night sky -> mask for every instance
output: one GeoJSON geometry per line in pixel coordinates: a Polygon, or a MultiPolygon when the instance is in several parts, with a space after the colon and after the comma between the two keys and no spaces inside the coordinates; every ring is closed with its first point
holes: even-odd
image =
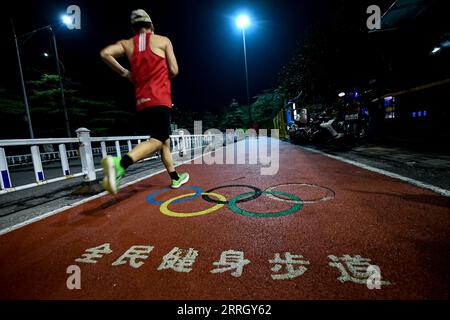
{"type": "MultiPolygon", "coordinates": [[[[17,69],[17,63],[9,18],[13,17],[18,35],[48,24],[60,24],[60,17],[71,3],[80,6],[82,15],[81,30],[69,30],[63,26],[57,33],[58,49],[68,77],[83,84],[88,90],[88,94],[95,98],[113,100],[134,107],[132,85],[114,73],[99,59],[99,51],[108,44],[133,36],[129,23],[130,12],[134,9],[141,8],[147,11],[153,19],[157,34],[168,36],[172,41],[180,69],[180,75],[173,83],[173,102],[181,109],[187,108],[199,111],[203,110],[216,111],[231,103],[232,98],[237,98],[240,103],[245,103],[246,97],[242,37],[241,31],[234,25],[234,18],[243,10],[252,17],[252,26],[246,31],[251,95],[255,95],[276,85],[277,74],[292,55],[297,40],[301,38],[307,27],[324,19],[331,10],[328,0],[297,1],[293,0],[237,1],[210,0],[168,1],[88,1],[84,0],[58,1],[33,1],[16,1],[7,5],[3,2],[1,11],[2,69],[0,76],[0,94],[20,94],[20,84],[17,69]]],[[[44,58],[42,53],[51,50],[49,33],[41,32],[21,46],[25,70],[35,67],[55,72],[54,60],[44,58]]],[[[123,65],[128,67],[128,62],[124,58],[123,65]]],[[[32,75],[27,70],[26,77],[32,75]]]]}

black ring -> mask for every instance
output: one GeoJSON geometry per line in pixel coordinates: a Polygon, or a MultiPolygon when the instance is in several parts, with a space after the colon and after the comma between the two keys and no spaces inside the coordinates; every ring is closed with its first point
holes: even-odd
{"type": "MultiPolygon", "coordinates": [[[[262,190],[256,187],[249,185],[223,185],[225,186],[221,186],[213,188],[207,191],[205,191],[205,193],[209,193],[213,192],[218,189],[229,187],[244,187],[252,189],[256,192],[252,196],[245,198],[241,199],[235,202],[238,203],[247,202],[253,200],[257,198],[263,194],[262,190]]],[[[230,202],[228,201],[224,201],[213,199],[207,195],[202,195],[202,198],[208,202],[212,203],[221,204],[227,204],[230,202]]]]}

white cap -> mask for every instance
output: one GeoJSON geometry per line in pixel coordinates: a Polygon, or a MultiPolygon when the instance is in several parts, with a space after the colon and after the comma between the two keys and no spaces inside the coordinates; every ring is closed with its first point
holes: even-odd
{"type": "Polygon", "coordinates": [[[138,22],[149,22],[151,23],[152,21],[150,17],[147,13],[147,12],[141,9],[137,9],[137,10],[132,11],[130,19],[132,25],[138,22]]]}

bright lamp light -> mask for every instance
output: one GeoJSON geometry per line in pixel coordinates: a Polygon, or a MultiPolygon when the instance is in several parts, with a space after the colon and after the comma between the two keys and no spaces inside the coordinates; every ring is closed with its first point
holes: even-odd
{"type": "Polygon", "coordinates": [[[250,20],[249,16],[245,15],[241,15],[237,17],[236,22],[237,27],[241,29],[244,29],[250,25],[250,20]]]}
{"type": "Polygon", "coordinates": [[[440,51],[441,49],[441,47],[437,47],[433,48],[433,49],[431,53],[434,54],[440,51]]]}
{"type": "Polygon", "coordinates": [[[64,24],[68,25],[72,23],[72,18],[67,15],[63,15],[62,18],[61,18],[64,24]]]}

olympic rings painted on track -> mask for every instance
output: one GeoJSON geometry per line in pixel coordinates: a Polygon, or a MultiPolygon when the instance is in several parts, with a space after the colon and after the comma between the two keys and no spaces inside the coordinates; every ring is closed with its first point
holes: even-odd
{"type": "MultiPolygon", "coordinates": [[[[186,199],[181,200],[173,201],[174,204],[183,202],[188,201],[194,199],[202,194],[203,190],[201,188],[193,186],[181,186],[181,188],[187,189],[191,189],[197,192],[194,194],[190,194],[193,196],[189,197],[184,198],[186,199]]],[[[153,199],[155,195],[171,190],[174,190],[171,188],[167,188],[160,190],[156,191],[146,197],[147,201],[152,204],[157,204],[161,205],[165,202],[161,201],[158,201],[153,199]]]]}
{"type": "MultiPolygon", "coordinates": [[[[156,204],[160,205],[160,210],[163,214],[174,217],[191,217],[209,214],[222,208],[223,206],[228,205],[229,209],[235,213],[248,216],[265,218],[270,217],[278,217],[288,215],[300,210],[305,202],[298,197],[290,193],[271,190],[277,187],[288,185],[303,185],[323,188],[332,192],[334,198],[334,192],[330,189],[313,185],[296,183],[298,184],[282,184],[271,187],[263,191],[256,187],[248,185],[228,185],[216,187],[211,189],[204,193],[201,188],[193,186],[182,186],[182,188],[195,190],[195,193],[191,193],[177,196],[165,201],[159,201],[152,199],[158,194],[172,189],[168,188],[156,191],[147,196],[147,201],[152,204],[156,204]],[[284,202],[293,203],[294,205],[288,209],[275,212],[261,213],[248,211],[237,207],[237,203],[247,202],[256,199],[263,194],[267,194],[271,199],[284,202]],[[201,211],[184,213],[185,212],[175,212],[169,209],[169,205],[188,201],[196,198],[200,196],[208,202],[217,204],[210,208],[201,211]],[[224,195],[211,192],[226,187],[246,187],[254,190],[254,192],[241,193],[228,201],[224,195]],[[283,196],[289,198],[289,200],[278,197],[283,196]]],[[[328,200],[328,196],[315,201],[321,201],[328,200]]]]}
{"type": "MultiPolygon", "coordinates": [[[[311,204],[319,202],[326,201],[333,199],[335,197],[335,193],[332,189],[325,187],[313,184],[301,183],[284,183],[286,184],[281,184],[270,187],[265,190],[266,191],[272,192],[275,188],[277,188],[285,186],[292,186],[309,187],[325,191],[325,196],[321,197],[323,198],[308,200],[303,200],[303,198],[300,202],[304,204],[311,204]]],[[[290,203],[300,203],[294,200],[284,199],[279,197],[274,194],[269,193],[268,196],[272,199],[279,201],[290,203]]]]}
{"type": "MultiPolygon", "coordinates": [[[[263,192],[262,190],[256,187],[249,185],[225,185],[217,187],[210,189],[205,193],[210,193],[219,189],[226,188],[239,187],[243,187],[253,189],[254,191],[253,195],[243,199],[238,200],[237,203],[247,202],[255,199],[259,197],[263,192]]],[[[208,195],[203,194],[202,197],[205,200],[212,203],[223,204],[229,204],[229,202],[227,201],[223,201],[211,199],[208,195]]]]}
{"type": "Polygon", "coordinates": [[[257,217],[265,217],[263,218],[272,217],[278,217],[288,215],[293,213],[301,209],[302,207],[301,199],[294,195],[288,193],[277,191],[264,191],[263,194],[272,195],[276,194],[285,196],[291,199],[296,202],[292,207],[286,210],[281,211],[277,212],[265,213],[260,213],[248,211],[238,208],[236,204],[240,198],[241,198],[249,195],[253,193],[244,193],[239,195],[235,197],[230,200],[228,205],[231,210],[236,213],[243,215],[257,217]]]}
{"type": "MultiPolygon", "coordinates": [[[[174,212],[168,209],[169,204],[174,203],[175,203],[176,200],[188,197],[194,196],[197,194],[195,193],[189,193],[191,194],[187,194],[175,197],[166,201],[160,206],[160,210],[163,214],[174,217],[190,217],[204,215],[208,214],[217,210],[223,207],[225,205],[223,204],[217,204],[214,206],[208,209],[196,212],[188,213],[182,213],[174,212]]],[[[202,193],[202,195],[212,196],[222,201],[226,201],[226,198],[222,195],[214,193],[202,193]]]]}

